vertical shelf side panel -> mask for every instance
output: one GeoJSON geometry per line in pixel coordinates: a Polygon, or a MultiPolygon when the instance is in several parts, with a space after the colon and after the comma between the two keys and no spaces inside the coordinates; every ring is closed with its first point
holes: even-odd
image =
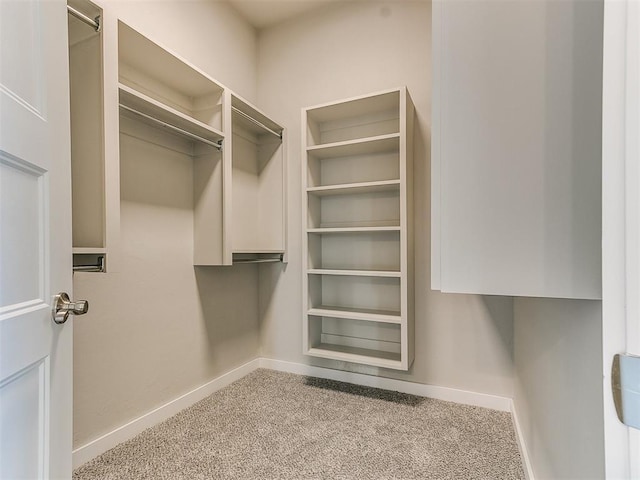
{"type": "Polygon", "coordinates": [[[224,154],[217,151],[214,152],[212,147],[205,147],[194,155],[193,177],[194,185],[194,265],[225,265],[224,254],[224,245],[222,232],[224,228],[223,172],[223,160],[224,154]]]}
{"type": "Polygon", "coordinates": [[[406,237],[401,243],[406,250],[406,256],[403,267],[403,280],[405,287],[402,298],[405,303],[403,318],[404,325],[403,334],[403,365],[408,369],[414,360],[415,350],[415,285],[414,281],[415,267],[414,214],[414,127],[415,109],[408,90],[404,88],[401,107],[404,111],[401,116],[404,127],[402,131],[401,140],[404,144],[404,155],[400,157],[404,160],[406,175],[405,184],[406,221],[405,228],[400,231],[405,231],[406,237]]]}
{"type": "Polygon", "coordinates": [[[303,327],[302,331],[303,341],[303,354],[307,353],[311,346],[310,341],[310,327],[309,323],[311,320],[307,314],[310,307],[309,302],[309,286],[308,269],[309,265],[308,252],[308,235],[306,232],[309,222],[308,218],[309,212],[307,188],[308,186],[308,158],[307,151],[308,139],[311,134],[309,128],[308,121],[308,117],[306,109],[302,109],[301,114],[301,156],[302,160],[301,177],[302,190],[301,188],[302,202],[301,217],[302,233],[302,308],[303,327]]]}
{"type": "Polygon", "coordinates": [[[223,177],[222,184],[223,207],[222,228],[222,265],[231,265],[233,260],[233,222],[232,218],[233,206],[233,195],[232,186],[233,180],[232,173],[233,167],[232,112],[231,108],[232,102],[232,94],[229,90],[225,90],[223,97],[223,109],[222,126],[225,133],[225,139],[223,143],[222,156],[222,173],[223,177]]]}

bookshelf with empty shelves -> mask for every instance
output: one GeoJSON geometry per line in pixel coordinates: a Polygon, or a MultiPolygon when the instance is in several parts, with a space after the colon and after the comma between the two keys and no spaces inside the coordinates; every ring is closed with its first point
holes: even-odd
{"type": "Polygon", "coordinates": [[[413,360],[413,298],[412,167],[413,105],[405,87],[303,109],[303,229],[303,350],[306,355],[393,369],[408,370],[413,360]]]}

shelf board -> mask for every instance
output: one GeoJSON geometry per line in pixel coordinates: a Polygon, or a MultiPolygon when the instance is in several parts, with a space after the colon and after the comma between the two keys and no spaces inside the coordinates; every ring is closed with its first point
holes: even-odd
{"type": "Polygon", "coordinates": [[[247,119],[243,114],[253,119],[269,129],[270,130],[281,135],[284,129],[282,126],[272,120],[263,112],[242,98],[232,93],[231,100],[233,121],[244,127],[247,130],[257,135],[260,135],[269,132],[255,123],[247,119]]]}
{"type": "Polygon", "coordinates": [[[351,320],[360,320],[384,323],[401,324],[401,318],[400,312],[389,311],[385,310],[362,309],[328,306],[321,305],[314,308],[310,308],[307,312],[308,315],[313,316],[339,318],[351,320]]]}
{"type": "Polygon", "coordinates": [[[344,184],[325,186],[307,188],[308,194],[318,196],[343,195],[358,194],[393,191],[399,191],[400,187],[400,180],[383,180],[385,181],[364,182],[344,184]]]}
{"type": "Polygon", "coordinates": [[[399,133],[382,135],[326,144],[311,146],[307,148],[308,154],[319,159],[334,158],[392,152],[399,152],[399,143],[400,137],[399,133]]]}
{"type": "Polygon", "coordinates": [[[235,249],[231,252],[234,254],[284,254],[285,252],[284,250],[278,249],[274,250],[258,249],[253,249],[237,250],[235,249]]]}
{"type": "Polygon", "coordinates": [[[307,233],[318,234],[352,233],[386,232],[398,232],[401,230],[400,226],[369,226],[365,227],[337,227],[315,228],[311,228],[307,229],[307,233]]]}
{"type": "Polygon", "coordinates": [[[106,248],[98,247],[73,247],[72,252],[74,254],[106,254],[106,248]]]}
{"type": "Polygon", "coordinates": [[[322,123],[346,118],[370,115],[380,111],[394,110],[399,111],[400,103],[400,93],[405,87],[401,87],[382,91],[372,94],[360,96],[309,107],[305,109],[310,121],[322,123]]]}
{"type": "MultiPolygon", "coordinates": [[[[120,82],[119,89],[120,104],[133,109],[145,115],[147,115],[209,141],[216,143],[225,138],[224,134],[218,130],[177,110],[154,99],[120,82]]],[[[149,120],[141,120],[147,122],[153,126],[158,126],[149,120]]]]}
{"type": "Polygon", "coordinates": [[[363,364],[385,368],[402,369],[400,354],[374,350],[327,344],[320,344],[316,346],[308,349],[306,353],[311,356],[363,364]]]}
{"type": "Polygon", "coordinates": [[[350,270],[328,269],[309,269],[306,273],[313,275],[324,275],[347,276],[381,277],[400,278],[402,273],[398,271],[362,270],[350,270]]]}
{"type": "Polygon", "coordinates": [[[173,53],[168,49],[155,43],[121,21],[118,21],[118,55],[119,63],[127,65],[160,83],[186,96],[195,98],[209,95],[222,93],[223,87],[198,68],[173,53]]]}

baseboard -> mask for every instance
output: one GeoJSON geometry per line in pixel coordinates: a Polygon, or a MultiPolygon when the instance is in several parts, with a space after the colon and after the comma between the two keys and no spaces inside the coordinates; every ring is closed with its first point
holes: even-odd
{"type": "Polygon", "coordinates": [[[147,429],[169,418],[184,409],[194,404],[235,381],[240,379],[258,368],[260,364],[260,359],[255,359],[163,405],[74,450],[72,460],[74,469],[121,443],[132,438],[147,429]]]}
{"type": "Polygon", "coordinates": [[[511,400],[511,412],[518,445],[521,457],[526,480],[535,480],[532,465],[528,453],[524,436],[518,418],[517,412],[515,407],[515,403],[511,400]]]}
{"type": "Polygon", "coordinates": [[[506,412],[511,412],[512,401],[510,398],[461,390],[452,388],[421,384],[412,382],[319,367],[284,361],[265,358],[260,358],[260,368],[264,368],[279,371],[322,378],[371,387],[428,397],[461,404],[483,407],[506,412]]]}

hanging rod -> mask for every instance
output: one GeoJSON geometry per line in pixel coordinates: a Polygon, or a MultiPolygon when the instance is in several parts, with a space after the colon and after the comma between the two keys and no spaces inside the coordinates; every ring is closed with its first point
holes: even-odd
{"type": "Polygon", "coordinates": [[[245,259],[234,259],[232,264],[260,263],[270,263],[283,262],[284,254],[279,254],[278,257],[265,258],[245,259]]]}
{"type": "Polygon", "coordinates": [[[153,121],[161,126],[169,129],[193,139],[197,140],[218,149],[218,150],[222,150],[222,139],[217,143],[187,131],[168,123],[134,109],[121,103],[120,102],[119,106],[124,109],[130,112],[149,120],[153,121]]]}
{"type": "Polygon", "coordinates": [[[104,256],[98,256],[98,265],[73,265],[73,272],[105,272],[104,260],[104,256]]]}
{"type": "Polygon", "coordinates": [[[235,107],[231,106],[232,110],[233,111],[239,114],[253,123],[270,133],[276,136],[281,139],[282,139],[282,133],[279,133],[271,129],[259,121],[255,119],[249,115],[235,107]]]}
{"type": "Polygon", "coordinates": [[[70,14],[81,21],[91,26],[98,32],[101,30],[100,15],[96,16],[95,19],[92,19],[86,15],[67,4],[67,9],[69,14],[70,14]]]}

